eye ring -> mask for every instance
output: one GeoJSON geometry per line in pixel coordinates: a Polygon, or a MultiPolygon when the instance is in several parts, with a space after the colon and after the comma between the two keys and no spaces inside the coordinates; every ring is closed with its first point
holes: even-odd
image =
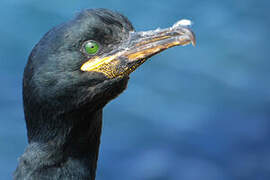
{"type": "Polygon", "coordinates": [[[98,44],[97,42],[93,40],[89,40],[85,42],[84,42],[82,46],[82,50],[85,54],[90,55],[94,55],[98,53],[100,48],[99,42],[98,44]]]}

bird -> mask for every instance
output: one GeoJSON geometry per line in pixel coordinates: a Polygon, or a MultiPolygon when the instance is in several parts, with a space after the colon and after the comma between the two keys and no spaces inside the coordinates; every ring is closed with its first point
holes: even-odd
{"type": "Polygon", "coordinates": [[[61,179],[74,180],[95,180],[102,127],[102,115],[103,107],[126,89],[130,74],[148,59],[154,55],[171,47],[190,44],[195,44],[195,35],[189,27],[178,24],[169,28],[136,32],[129,20],[123,15],[115,11],[104,9],[85,9],[80,12],[72,19],[54,27],[46,33],[34,47],[31,52],[24,70],[23,79],[23,101],[24,113],[27,131],[28,145],[18,161],[18,165],[13,175],[14,180],[57,180],[61,179]]]}

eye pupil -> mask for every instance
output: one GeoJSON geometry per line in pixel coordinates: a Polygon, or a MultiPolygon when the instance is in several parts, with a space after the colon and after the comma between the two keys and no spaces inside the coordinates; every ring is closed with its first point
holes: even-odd
{"type": "Polygon", "coordinates": [[[86,41],[88,42],[84,43],[84,49],[87,54],[91,54],[92,55],[97,53],[99,49],[99,47],[98,43],[95,43],[97,42],[90,40],[92,41],[86,41]]]}

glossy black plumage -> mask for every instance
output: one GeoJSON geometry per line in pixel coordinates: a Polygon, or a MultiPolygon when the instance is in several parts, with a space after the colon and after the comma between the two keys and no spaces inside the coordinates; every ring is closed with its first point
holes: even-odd
{"type": "Polygon", "coordinates": [[[32,50],[25,68],[23,82],[23,95],[25,116],[29,144],[25,152],[21,157],[17,168],[14,174],[14,179],[77,179],[95,179],[96,164],[98,155],[102,122],[102,109],[104,105],[123,91],[126,87],[128,77],[124,77],[112,79],[108,79],[102,73],[94,72],[90,72],[84,73],[80,71],[80,65],[90,57],[80,51],[81,45],[85,40],[92,39],[97,41],[102,45],[102,49],[99,54],[114,48],[127,37],[128,33],[134,29],[131,24],[123,15],[103,9],[97,9],[95,10],[84,10],[72,20],[56,27],[49,31],[32,50]]]}
{"type": "Polygon", "coordinates": [[[98,156],[102,123],[102,109],[107,103],[121,93],[126,87],[129,78],[129,74],[142,64],[150,57],[173,46],[191,44],[195,45],[195,37],[193,32],[186,26],[179,22],[169,28],[150,31],[135,32],[131,23],[122,14],[103,9],[94,10],[84,10],[73,19],[50,30],[32,50],[25,68],[23,82],[23,96],[25,117],[29,144],[20,159],[19,164],[14,174],[15,180],[32,180],[37,179],[41,180],[58,179],[76,180],[89,179],[94,180],[98,156]],[[85,51],[85,43],[94,41],[100,49],[92,54],[85,51]]]}

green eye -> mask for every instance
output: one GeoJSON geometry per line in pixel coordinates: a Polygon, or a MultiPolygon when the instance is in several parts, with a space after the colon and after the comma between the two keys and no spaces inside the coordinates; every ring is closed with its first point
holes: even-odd
{"type": "Polygon", "coordinates": [[[84,49],[87,54],[92,54],[90,55],[95,54],[98,52],[99,48],[98,42],[97,44],[95,41],[89,41],[84,44],[84,49]]]}

